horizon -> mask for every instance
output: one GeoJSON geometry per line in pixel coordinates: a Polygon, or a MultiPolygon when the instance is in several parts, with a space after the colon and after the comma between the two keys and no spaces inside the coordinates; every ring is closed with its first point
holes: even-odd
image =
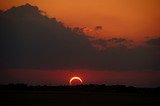
{"type": "MultiPolygon", "coordinates": [[[[96,84],[92,83],[88,84],[77,84],[73,85],[67,84],[69,85],[65,84],[67,85],[53,85],[55,84],[51,85],[44,85],[46,84],[42,85],[38,85],[40,84],[35,85],[23,83],[10,83],[6,84],[0,84],[0,90],[5,90],[5,89],[3,88],[8,87],[6,90],[12,90],[14,89],[12,88],[15,87],[17,88],[15,89],[14,90],[18,89],[22,89],[35,87],[46,89],[45,87],[52,88],[52,87],[57,88],[61,87],[61,88],[65,87],[63,88],[69,87],[69,88],[73,88],[77,87],[78,88],[80,87],[79,91],[80,90],[85,90],[81,87],[93,89],[94,88],[98,90],[99,88],[99,90],[111,88],[110,91],[111,89],[115,89],[126,88],[131,90],[135,89],[133,90],[138,89],[151,89],[151,90],[155,89],[159,90],[160,86],[150,87],[146,87],[140,86],[142,87],[136,86],[127,85],[117,84],[110,85],[108,84],[96,84]]],[[[63,90],[65,89],[61,89],[63,90]]]]}

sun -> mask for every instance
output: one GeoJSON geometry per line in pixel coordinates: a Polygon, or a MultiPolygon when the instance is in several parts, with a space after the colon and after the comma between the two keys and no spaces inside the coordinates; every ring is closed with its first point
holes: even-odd
{"type": "Polygon", "coordinates": [[[83,83],[82,79],[79,77],[73,77],[69,80],[69,84],[72,85],[72,81],[75,80],[79,80],[81,84],[83,83]]]}

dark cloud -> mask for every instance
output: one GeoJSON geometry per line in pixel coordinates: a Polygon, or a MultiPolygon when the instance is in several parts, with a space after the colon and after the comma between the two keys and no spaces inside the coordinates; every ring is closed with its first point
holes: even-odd
{"type": "Polygon", "coordinates": [[[3,12],[2,9],[1,11],[0,9],[0,16],[3,12]]]}
{"type": "Polygon", "coordinates": [[[73,29],[65,27],[64,27],[63,23],[59,22],[54,18],[49,18],[46,16],[42,15],[40,9],[39,11],[37,7],[34,7],[28,4],[18,7],[14,7],[4,12],[0,18],[0,22],[1,48],[2,49],[0,63],[1,61],[1,67],[14,68],[22,67],[27,68],[60,68],[66,68],[74,66],[74,67],[78,67],[79,64],[83,65],[84,61],[86,61],[87,57],[91,57],[92,52],[94,53],[95,50],[90,43],[90,41],[80,32],[82,31],[77,28],[73,29]]]}
{"type": "Polygon", "coordinates": [[[104,50],[108,48],[109,47],[126,47],[124,48],[132,47],[133,43],[133,41],[132,40],[128,40],[123,38],[117,38],[105,39],[99,38],[101,39],[94,38],[92,37],[91,39],[92,43],[96,48],[97,46],[100,50],[104,50]]]}
{"type": "Polygon", "coordinates": [[[160,37],[158,38],[149,39],[148,41],[146,41],[147,44],[156,46],[160,46],[160,37]]]}
{"type": "Polygon", "coordinates": [[[81,28],[76,28],[72,29],[63,25],[63,23],[59,22],[54,18],[49,18],[42,13],[37,7],[26,4],[26,5],[15,7],[1,13],[0,20],[0,46],[1,50],[0,55],[0,68],[38,68],[43,69],[41,68],[62,69],[79,69],[102,70],[160,70],[160,67],[158,63],[160,63],[160,52],[157,48],[145,47],[140,47],[128,48],[133,42],[133,41],[121,38],[103,39],[96,39],[92,40],[86,36],[81,28]],[[97,44],[100,46],[104,46],[105,49],[102,51],[100,51],[92,45],[97,44]],[[111,46],[115,44],[117,46],[111,46]]]}

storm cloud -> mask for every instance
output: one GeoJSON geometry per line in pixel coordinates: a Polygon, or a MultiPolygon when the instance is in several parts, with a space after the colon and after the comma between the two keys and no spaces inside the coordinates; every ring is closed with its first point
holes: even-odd
{"type": "MultiPolygon", "coordinates": [[[[0,14],[0,46],[1,50],[0,55],[0,67],[4,69],[5,68],[36,68],[40,69],[44,68],[57,69],[79,69],[102,70],[160,70],[160,67],[158,63],[160,63],[160,51],[158,48],[144,47],[140,47],[128,48],[128,45],[132,45],[132,41],[123,38],[101,39],[94,39],[94,42],[88,37],[83,32],[80,28],[76,28],[64,27],[63,23],[59,22],[54,18],[50,18],[45,15],[43,15],[43,11],[40,11],[37,6],[32,6],[28,4],[17,7],[14,7],[5,11],[0,14]],[[100,46],[104,46],[105,50],[100,51],[92,44],[99,44],[100,46]],[[115,46],[109,46],[109,44],[118,44],[115,46]]],[[[101,29],[100,26],[96,28],[101,29]]]]}

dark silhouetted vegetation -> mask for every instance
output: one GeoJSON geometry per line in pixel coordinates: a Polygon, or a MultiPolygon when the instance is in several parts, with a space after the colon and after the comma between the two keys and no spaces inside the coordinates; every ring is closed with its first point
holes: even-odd
{"type": "Polygon", "coordinates": [[[118,85],[112,85],[108,86],[104,84],[100,85],[95,84],[83,85],[67,86],[68,85],[60,86],[55,86],[39,85],[34,86],[30,85],[17,83],[17,84],[0,85],[0,90],[3,91],[8,91],[6,90],[15,91],[25,91],[23,90],[28,91],[84,91],[89,92],[87,91],[93,92],[91,91],[96,92],[94,91],[98,92],[102,92],[115,93],[132,93],[145,94],[149,94],[160,95],[160,87],[154,88],[137,88],[132,86],[118,85]]]}

